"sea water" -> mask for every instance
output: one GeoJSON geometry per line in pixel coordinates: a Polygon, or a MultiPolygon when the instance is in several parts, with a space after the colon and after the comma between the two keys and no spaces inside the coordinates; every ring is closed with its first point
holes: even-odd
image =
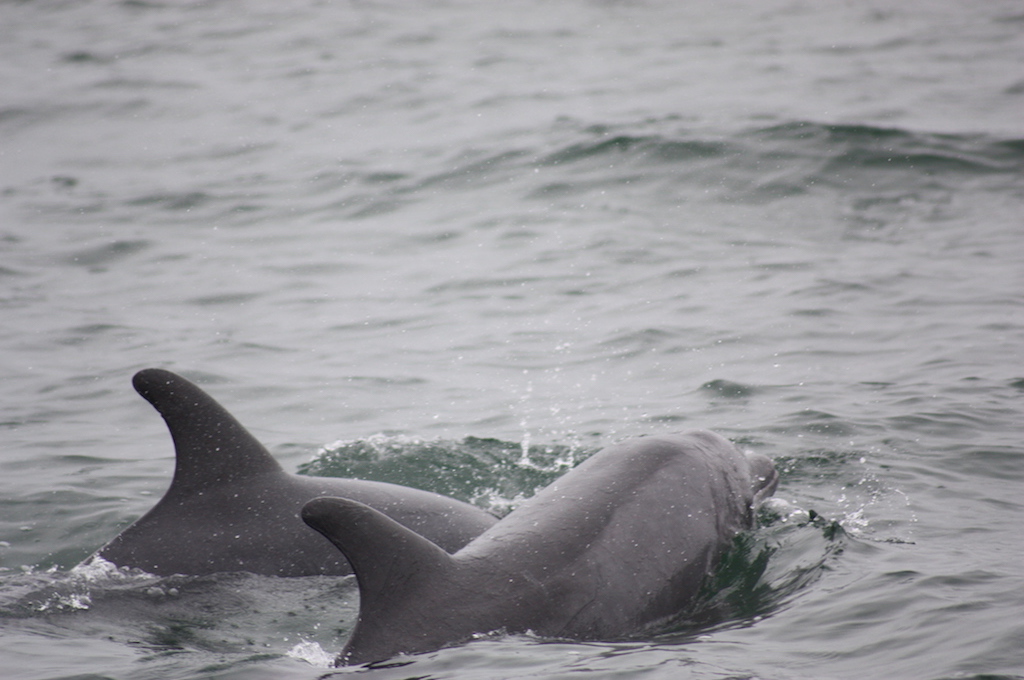
{"type": "Polygon", "coordinates": [[[77,564],[153,505],[170,481],[173,451],[160,417],[130,389],[131,374],[149,365],[172,369],[199,383],[241,419],[290,471],[384,479],[450,494],[503,514],[597,449],[632,436],[707,427],[775,460],[782,481],[757,530],[740,538],[691,621],[659,636],[599,644],[493,634],[443,650],[360,671],[368,678],[1024,678],[1024,306],[1024,7],[1018,1],[817,3],[786,0],[719,2],[174,2],[48,1],[0,3],[0,667],[4,678],[321,678],[354,625],[359,597],[351,579],[277,579],[240,574],[162,578],[77,564]]]}

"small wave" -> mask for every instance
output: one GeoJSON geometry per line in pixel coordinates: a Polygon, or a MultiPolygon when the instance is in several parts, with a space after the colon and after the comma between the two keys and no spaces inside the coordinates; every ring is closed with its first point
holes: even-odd
{"type": "Polygon", "coordinates": [[[840,437],[851,437],[862,432],[864,428],[856,423],[837,415],[815,409],[805,409],[788,415],[781,424],[772,428],[777,431],[785,433],[802,433],[840,437]]]}
{"type": "Polygon", "coordinates": [[[930,173],[953,172],[993,172],[1018,173],[1024,165],[1024,140],[1000,139],[978,134],[961,135],[928,133],[861,125],[835,125],[806,122],[795,122],[762,129],[750,133],[750,137],[772,144],[785,143],[795,150],[833,160],[833,169],[843,166],[891,168],[906,167],[930,173]]]}
{"type": "Polygon", "coordinates": [[[117,240],[104,244],[76,251],[65,256],[65,262],[69,264],[91,268],[100,268],[108,266],[129,257],[150,247],[151,243],[145,240],[117,240]]]}
{"type": "Polygon", "coordinates": [[[663,163],[685,162],[697,159],[719,158],[734,152],[734,148],[722,141],[698,139],[678,139],[657,134],[653,135],[638,135],[618,134],[611,136],[608,130],[593,127],[590,131],[600,136],[595,140],[578,142],[547,155],[540,160],[539,165],[557,166],[569,164],[594,158],[600,158],[604,163],[610,155],[625,157],[632,156],[654,162],[663,163]]]}
{"type": "MultiPolygon", "coordinates": [[[[861,193],[890,202],[880,206],[870,202],[869,219],[890,203],[898,210],[935,202],[932,192],[957,189],[965,178],[996,178],[994,182],[1015,182],[1024,168],[1024,140],[977,134],[943,134],[866,125],[850,125],[800,121],[736,130],[690,129],[674,119],[608,125],[558,121],[543,144],[509,146],[506,138],[431,164],[421,172],[375,167],[343,173],[315,189],[329,198],[320,208],[353,219],[372,217],[402,209],[438,191],[455,192],[506,183],[528,200],[544,202],[598,194],[656,190],[656,196],[680,200],[677,189],[722,195],[732,202],[759,204],[818,191],[839,191],[859,202],[861,193]]],[[[168,209],[205,207],[209,203],[222,203],[221,198],[197,191],[174,195],[156,194],[138,199],[168,209]]],[[[461,233],[445,230],[443,239],[461,233]]]]}
{"type": "Polygon", "coordinates": [[[704,383],[699,387],[702,391],[722,397],[732,399],[740,399],[752,396],[759,392],[759,388],[752,385],[743,384],[723,379],[717,379],[704,383]]]}
{"type": "MultiPolygon", "coordinates": [[[[584,126],[576,132],[573,139],[554,151],[533,158],[534,167],[549,170],[545,187],[556,187],[559,194],[591,191],[593,182],[582,179],[596,172],[609,183],[628,174],[630,185],[685,179],[731,195],[732,200],[760,203],[827,187],[880,193],[879,177],[885,174],[887,191],[911,192],[938,186],[970,176],[1004,176],[1016,180],[1024,169],[1024,140],[976,134],[941,134],[871,126],[796,121],[720,135],[685,129],[661,129],[665,123],[613,126],[584,126]],[[571,173],[571,179],[550,177],[550,172],[571,173]]],[[[551,192],[544,188],[533,191],[537,197],[549,197],[551,192]]]]}

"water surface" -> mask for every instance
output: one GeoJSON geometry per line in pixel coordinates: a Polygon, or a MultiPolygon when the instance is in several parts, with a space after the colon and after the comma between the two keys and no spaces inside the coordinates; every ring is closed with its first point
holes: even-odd
{"type": "Polygon", "coordinates": [[[1024,678],[1022,488],[1024,225],[1024,12],[1016,1],[819,4],[796,2],[434,2],[87,2],[0,3],[0,362],[0,627],[0,659],[9,678],[317,678],[356,620],[357,594],[351,581],[220,576],[162,579],[69,571],[150,507],[166,488],[173,465],[169,438],[159,417],[129,387],[133,372],[163,366],[197,381],[236,414],[290,470],[388,479],[454,495],[503,513],[595,449],[630,436],[708,427],[774,459],[782,472],[778,506],[735,552],[697,626],[626,644],[586,644],[497,635],[363,673],[373,678],[655,677],[660,678],[1024,678]]]}

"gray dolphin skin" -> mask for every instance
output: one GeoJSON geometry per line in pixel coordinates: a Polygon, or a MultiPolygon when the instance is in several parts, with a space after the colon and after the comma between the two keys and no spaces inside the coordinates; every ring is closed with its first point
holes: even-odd
{"type": "Polygon", "coordinates": [[[156,575],[194,575],[228,571],[245,571],[264,575],[289,576],[351,574],[351,567],[335,547],[301,521],[300,512],[306,501],[325,495],[346,497],[369,506],[399,525],[428,538],[443,550],[456,551],[495,523],[497,518],[477,507],[433,493],[386,483],[351,479],[298,476],[286,473],[272,456],[230,413],[196,385],[167,370],[147,369],[135,374],[132,385],[165,419],[175,446],[176,464],[172,483],[163,498],[148,512],[94,555],[120,566],[137,568],[156,575]]]}
{"type": "Polygon", "coordinates": [[[352,635],[336,661],[337,666],[383,661],[401,653],[427,652],[492,630],[582,640],[619,640],[679,613],[691,602],[737,533],[753,526],[755,506],[773,493],[779,479],[770,459],[756,454],[746,455],[725,439],[711,432],[695,431],[683,434],[635,439],[600,451],[530,499],[454,555],[356,499],[322,498],[310,501],[302,510],[303,520],[329,538],[352,563],[360,593],[360,614],[352,635]]]}

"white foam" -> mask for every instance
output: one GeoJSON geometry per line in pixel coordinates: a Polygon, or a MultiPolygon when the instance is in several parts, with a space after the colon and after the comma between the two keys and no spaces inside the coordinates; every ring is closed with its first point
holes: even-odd
{"type": "Polygon", "coordinates": [[[324,668],[329,668],[333,667],[334,657],[323,649],[318,642],[310,641],[302,641],[294,646],[287,652],[287,656],[296,659],[304,661],[314,666],[324,668]]]}
{"type": "Polygon", "coordinates": [[[140,581],[159,578],[140,569],[125,567],[120,567],[96,554],[69,570],[69,575],[77,579],[91,583],[102,583],[134,581],[140,581]]]}
{"type": "Polygon", "coordinates": [[[810,513],[806,510],[797,506],[789,501],[776,497],[769,497],[763,501],[760,507],[761,510],[774,515],[782,522],[786,523],[790,522],[800,524],[810,521],[810,513]]]}

